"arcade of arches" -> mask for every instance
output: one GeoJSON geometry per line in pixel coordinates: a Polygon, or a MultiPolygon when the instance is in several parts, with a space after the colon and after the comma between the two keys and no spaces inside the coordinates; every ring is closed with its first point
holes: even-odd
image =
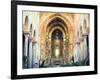
{"type": "Polygon", "coordinates": [[[23,11],[23,68],[30,68],[47,67],[65,66],[73,66],[78,65],[80,66],[89,65],[89,40],[88,42],[89,34],[89,14],[85,14],[69,13],[64,13],[46,12],[29,12],[25,11],[24,13],[23,11]]]}

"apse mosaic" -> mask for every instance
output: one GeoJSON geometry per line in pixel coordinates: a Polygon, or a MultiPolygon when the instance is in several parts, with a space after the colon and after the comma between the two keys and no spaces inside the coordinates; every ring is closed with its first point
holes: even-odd
{"type": "Polygon", "coordinates": [[[23,56],[22,61],[23,69],[36,68],[43,68],[56,67],[60,67],[77,66],[89,66],[90,63],[89,58],[89,40],[90,16],[89,14],[78,13],[60,12],[41,12],[27,11],[23,11],[23,17],[22,21],[23,21],[22,33],[23,51],[22,58],[23,56]]]}

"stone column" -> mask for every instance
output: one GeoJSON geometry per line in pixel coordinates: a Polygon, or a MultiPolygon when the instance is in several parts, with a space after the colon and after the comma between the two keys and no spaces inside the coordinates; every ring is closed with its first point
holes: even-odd
{"type": "Polygon", "coordinates": [[[24,48],[24,55],[23,53],[24,59],[24,68],[27,68],[28,63],[27,65],[28,61],[28,42],[29,34],[27,33],[28,34],[23,34],[25,35],[25,39],[24,48]]]}
{"type": "Polygon", "coordinates": [[[37,57],[40,57],[38,55],[37,48],[38,50],[37,44],[34,40],[33,45],[33,66],[34,68],[39,67],[39,64],[37,62],[37,57]]]}
{"type": "Polygon", "coordinates": [[[66,46],[66,41],[67,43],[66,38],[64,38],[63,41],[63,59],[64,59],[63,63],[66,64],[66,56],[67,52],[66,49],[67,51],[66,46]]]}
{"type": "Polygon", "coordinates": [[[48,44],[49,48],[48,46],[49,52],[49,63],[51,66],[51,60],[52,56],[51,58],[52,54],[51,50],[52,52],[51,45],[52,45],[51,41],[51,37],[48,38],[48,42],[49,46],[48,44]]]}
{"type": "Polygon", "coordinates": [[[84,59],[86,59],[87,55],[87,34],[85,33],[83,34],[84,44],[84,51],[83,49],[84,53],[84,59]]]}
{"type": "Polygon", "coordinates": [[[24,21],[23,28],[22,28],[25,38],[24,48],[23,59],[23,68],[28,68],[28,46],[29,34],[30,28],[29,30],[30,26],[29,28],[29,23],[28,16],[25,17],[25,23],[24,21]]]}
{"type": "Polygon", "coordinates": [[[33,60],[32,55],[33,57],[32,48],[32,39],[30,39],[29,42],[29,50],[28,61],[28,65],[29,63],[28,68],[32,68],[33,62],[32,64],[33,60]]]}
{"type": "Polygon", "coordinates": [[[74,49],[74,63],[80,61],[81,54],[80,49],[80,39],[77,35],[75,38],[74,49]]]}
{"type": "Polygon", "coordinates": [[[34,69],[34,53],[35,55],[34,50],[34,41],[32,39],[32,66],[34,69]]]}

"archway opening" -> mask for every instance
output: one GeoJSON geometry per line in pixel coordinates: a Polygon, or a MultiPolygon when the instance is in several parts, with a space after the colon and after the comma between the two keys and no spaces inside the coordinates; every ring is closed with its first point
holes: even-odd
{"type": "Polygon", "coordinates": [[[46,31],[47,31],[46,40],[47,42],[45,43],[49,44],[46,49],[48,50],[47,53],[49,56],[48,55],[50,62],[50,64],[53,66],[57,66],[55,65],[59,66],[58,65],[60,66],[64,64],[64,63],[67,59],[66,58],[68,51],[69,44],[68,46],[67,42],[68,44],[68,28],[64,21],[59,17],[56,17],[53,19],[48,23],[46,31]]]}

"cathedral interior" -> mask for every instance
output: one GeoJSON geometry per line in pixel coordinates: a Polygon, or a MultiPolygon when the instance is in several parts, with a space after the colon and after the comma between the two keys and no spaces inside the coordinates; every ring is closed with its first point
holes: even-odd
{"type": "Polygon", "coordinates": [[[76,13],[62,12],[37,12],[27,11],[23,11],[23,18],[22,35],[23,53],[22,64],[24,69],[33,68],[59,67],[76,66],[88,66],[89,64],[89,32],[90,24],[89,26],[90,18],[89,14],[76,13]]]}

